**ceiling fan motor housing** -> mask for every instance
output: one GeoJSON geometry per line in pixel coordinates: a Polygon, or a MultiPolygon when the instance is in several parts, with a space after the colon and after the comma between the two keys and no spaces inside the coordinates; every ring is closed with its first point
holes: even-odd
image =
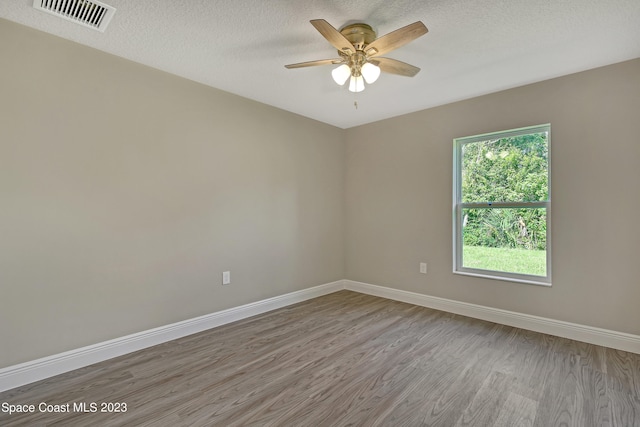
{"type": "Polygon", "coordinates": [[[376,38],[376,33],[371,26],[363,23],[357,23],[346,26],[339,31],[357,50],[364,50],[365,46],[373,42],[376,38]]]}
{"type": "Polygon", "coordinates": [[[357,23],[346,26],[339,31],[353,46],[356,50],[355,54],[353,51],[348,52],[338,51],[339,55],[343,58],[350,68],[352,77],[357,77],[361,76],[361,68],[367,60],[366,54],[364,52],[365,47],[376,39],[376,32],[369,25],[362,23],[357,23]]]}

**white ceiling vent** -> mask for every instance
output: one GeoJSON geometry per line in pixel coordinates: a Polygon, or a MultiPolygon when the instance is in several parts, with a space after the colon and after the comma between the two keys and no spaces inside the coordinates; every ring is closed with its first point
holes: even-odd
{"type": "Polygon", "coordinates": [[[116,10],[115,8],[97,1],[89,0],[34,0],[33,6],[37,9],[57,16],[59,17],[102,32],[106,29],[116,10]]]}

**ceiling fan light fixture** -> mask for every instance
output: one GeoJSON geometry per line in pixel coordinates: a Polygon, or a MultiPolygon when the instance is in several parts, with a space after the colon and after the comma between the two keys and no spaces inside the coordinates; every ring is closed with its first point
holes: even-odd
{"type": "Polygon", "coordinates": [[[365,80],[367,84],[372,84],[377,80],[380,75],[381,71],[379,67],[369,62],[368,62],[363,65],[361,69],[361,73],[365,80]]]}
{"type": "MultiPolygon", "coordinates": [[[[348,25],[339,31],[323,19],[312,19],[311,23],[318,31],[338,52],[338,58],[318,60],[286,65],[287,69],[308,67],[332,64],[339,66],[332,70],[332,77],[337,84],[343,86],[350,77],[350,83],[348,87],[351,92],[362,92],[365,88],[365,84],[373,84],[382,72],[411,77],[415,76],[421,70],[417,67],[391,58],[379,56],[398,48],[429,32],[425,26],[420,20],[378,38],[375,31],[368,24],[358,23],[348,25]]],[[[36,0],[40,1],[53,1],[51,0],[36,0]]]]}
{"type": "Polygon", "coordinates": [[[340,86],[344,85],[351,75],[351,70],[347,64],[343,64],[333,70],[332,71],[332,76],[334,81],[340,86]]]}
{"type": "Polygon", "coordinates": [[[357,93],[363,91],[365,88],[364,81],[362,76],[356,76],[358,77],[351,76],[349,87],[349,91],[357,93]]]}

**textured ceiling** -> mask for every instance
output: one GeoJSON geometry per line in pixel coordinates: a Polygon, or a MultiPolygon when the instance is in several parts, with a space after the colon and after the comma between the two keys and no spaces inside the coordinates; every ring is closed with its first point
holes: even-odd
{"type": "Polygon", "coordinates": [[[0,0],[0,17],[226,91],[343,128],[354,126],[500,90],[634,58],[640,57],[640,0],[352,0],[348,1],[326,0],[216,0],[102,0],[118,10],[104,34],[33,9],[31,0],[0,0]],[[309,19],[324,18],[336,28],[355,22],[367,22],[381,35],[421,19],[429,29],[428,34],[397,50],[385,55],[420,67],[422,71],[414,78],[383,74],[377,82],[356,95],[331,80],[331,66],[286,70],[284,64],[336,57],[336,52],[310,24],[309,19]]]}

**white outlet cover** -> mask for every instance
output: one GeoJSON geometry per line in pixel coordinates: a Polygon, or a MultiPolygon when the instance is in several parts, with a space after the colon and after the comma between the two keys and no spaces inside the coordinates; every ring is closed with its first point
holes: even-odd
{"type": "Polygon", "coordinates": [[[427,272],[427,264],[425,263],[420,263],[420,273],[426,274],[427,272]]]}

